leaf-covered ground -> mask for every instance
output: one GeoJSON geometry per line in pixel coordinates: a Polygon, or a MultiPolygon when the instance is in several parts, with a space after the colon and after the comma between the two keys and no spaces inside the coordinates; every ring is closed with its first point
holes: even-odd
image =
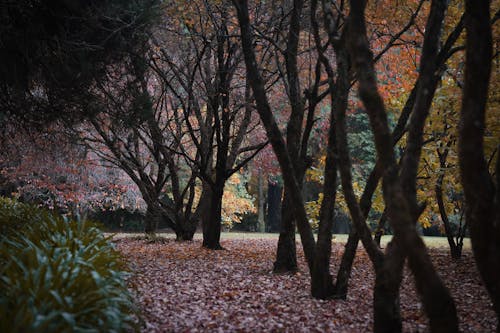
{"type": "MultiPolygon", "coordinates": [[[[223,251],[210,251],[202,248],[199,240],[181,243],[170,240],[153,243],[138,239],[124,238],[116,241],[119,249],[129,263],[133,274],[129,282],[143,313],[143,332],[224,332],[228,331],[249,332],[269,331],[312,332],[360,332],[371,331],[373,322],[372,301],[373,272],[368,258],[364,250],[359,250],[353,269],[349,295],[347,301],[335,300],[324,301],[312,299],[309,293],[310,285],[306,266],[299,249],[300,273],[293,275],[275,275],[271,273],[276,244],[275,240],[265,239],[226,240],[221,243],[227,249],[223,251]]],[[[450,260],[446,249],[431,249],[431,253],[440,274],[453,294],[461,320],[461,330],[465,332],[487,332],[494,331],[496,320],[489,300],[478,275],[471,252],[466,251],[462,260],[454,262],[450,260]]],[[[415,293],[411,276],[406,274],[402,286],[401,301],[405,332],[427,332],[427,321],[415,293]]],[[[342,245],[334,242],[331,268],[334,273],[343,250],[342,245]]]]}

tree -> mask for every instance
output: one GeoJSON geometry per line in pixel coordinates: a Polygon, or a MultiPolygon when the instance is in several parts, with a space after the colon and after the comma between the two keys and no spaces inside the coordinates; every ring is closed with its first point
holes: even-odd
{"type": "Polygon", "coordinates": [[[185,9],[199,17],[195,22],[192,17],[180,16],[178,22],[159,32],[155,42],[158,52],[154,58],[153,67],[158,74],[164,91],[173,97],[175,108],[182,109],[184,125],[191,145],[179,145],[177,151],[196,172],[203,184],[202,202],[206,204],[202,214],[203,236],[203,246],[212,249],[221,249],[220,241],[223,193],[227,180],[249,162],[268,142],[254,142],[251,136],[258,127],[258,120],[252,116],[251,95],[240,68],[241,54],[237,39],[231,36],[232,25],[229,8],[226,4],[217,4],[206,1],[192,3],[185,9]],[[177,40],[177,48],[169,48],[163,47],[168,39],[177,40]]]}
{"type": "MultiPolygon", "coordinates": [[[[320,92],[320,86],[325,84],[322,81],[319,62],[310,52],[305,51],[309,46],[301,40],[304,22],[303,10],[305,5],[304,1],[294,1],[291,10],[290,8],[288,27],[283,49],[278,48],[275,56],[278,69],[283,67],[280,63],[282,56],[285,70],[279,70],[280,76],[287,94],[290,113],[286,127],[286,146],[294,167],[298,183],[301,190],[306,170],[312,165],[312,158],[308,152],[310,137],[316,122],[315,111],[317,106],[327,94],[327,92],[320,92]],[[308,88],[301,89],[306,85],[301,81],[301,77],[308,77],[308,88]],[[309,59],[309,66],[304,66],[306,54],[309,59]]],[[[297,270],[296,248],[295,241],[295,220],[290,207],[295,204],[291,201],[290,189],[285,185],[282,208],[281,227],[277,250],[276,260],[273,267],[274,272],[293,272],[297,270]]],[[[281,10],[285,14],[288,10],[285,5],[281,10]]],[[[273,42],[278,45],[279,40],[273,42]]]]}
{"type": "MultiPolygon", "coordinates": [[[[425,308],[430,320],[431,329],[438,331],[457,331],[458,327],[455,306],[448,292],[435,272],[422,240],[418,236],[415,229],[414,219],[416,215],[416,207],[403,191],[405,180],[399,181],[398,169],[392,148],[392,139],[387,124],[387,120],[383,101],[378,93],[370,50],[367,42],[364,16],[365,2],[352,0],[351,2],[349,47],[354,65],[359,78],[359,94],[367,110],[373,130],[378,155],[384,167],[383,191],[387,209],[388,218],[394,231],[395,235],[393,240],[396,250],[391,252],[394,256],[391,260],[386,260],[383,273],[377,277],[375,288],[375,304],[381,300],[377,292],[390,292],[395,285],[400,285],[394,278],[401,280],[393,272],[402,269],[401,258],[408,254],[410,268],[415,276],[417,289],[422,298],[425,308]]],[[[433,2],[434,14],[431,9],[430,19],[435,15],[439,15],[443,5],[433,2]]],[[[383,308],[381,313],[375,312],[375,329],[384,329],[383,325],[391,323],[391,321],[377,325],[377,315],[385,316],[383,308]]],[[[418,150],[418,129],[414,129],[416,137],[410,144],[415,144],[418,150]]],[[[422,107],[421,112],[414,113],[412,117],[426,117],[422,107]]],[[[439,26],[440,19],[433,21],[429,19],[429,24],[439,26]]],[[[431,43],[427,56],[433,53],[431,43]]],[[[414,126],[420,126],[417,121],[414,126]]],[[[419,105],[417,96],[417,110],[419,105]]],[[[391,308],[392,304],[386,304],[391,308]]]]}
{"type": "MultiPolygon", "coordinates": [[[[248,78],[256,98],[257,109],[260,115],[282,170],[285,186],[289,185],[295,189],[290,191],[293,198],[295,212],[304,250],[310,271],[313,271],[315,256],[315,243],[307,219],[300,191],[296,186],[297,179],[294,175],[294,165],[289,165],[290,161],[283,138],[272,114],[255,58],[251,40],[252,36],[249,23],[247,2],[234,2],[238,12],[238,17],[240,25],[242,42],[244,52],[248,78]]],[[[314,279],[314,281],[327,281],[322,287],[318,287],[316,297],[331,297],[331,278],[328,273],[329,257],[328,248],[322,249],[321,255],[317,252],[322,268],[321,278],[314,279]],[[328,256],[320,258],[325,252],[328,256]]],[[[327,169],[331,177],[327,187],[332,199],[335,194],[335,177],[336,173],[333,169],[335,142],[335,133],[331,125],[329,146],[332,166],[327,169]]],[[[320,241],[327,246],[332,242],[328,239],[329,228],[327,223],[331,223],[332,214],[324,214],[324,228],[320,234],[326,237],[320,241]]],[[[341,94],[347,94],[343,89],[336,90],[330,89],[330,93],[341,94]]],[[[328,206],[333,200],[324,200],[326,211],[334,209],[328,206]]],[[[349,247],[355,251],[357,240],[349,247]]],[[[376,187],[377,180],[372,180],[373,191],[376,187]]],[[[342,102],[342,98],[335,98],[335,103],[342,102]]],[[[390,41],[392,44],[402,33],[390,41]]],[[[332,81],[333,73],[328,77],[332,81]]],[[[347,75],[341,75],[344,81],[347,75]]],[[[370,195],[364,201],[369,201],[370,195]]],[[[404,127],[404,123],[398,127],[404,127]]],[[[337,39],[334,35],[332,40],[337,39]]]]}
{"type": "Polygon", "coordinates": [[[284,183],[290,190],[290,196],[294,205],[293,209],[296,215],[296,219],[304,250],[309,269],[312,270],[313,264],[315,242],[304,205],[299,183],[297,179],[292,159],[289,154],[281,132],[272,113],[263,79],[259,71],[258,65],[253,47],[253,37],[249,18],[248,5],[247,1],[235,1],[232,2],[236,6],[241,35],[241,41],[247,73],[247,79],[252,89],[256,107],[270,142],[277,157],[283,174],[284,183]]]}
{"type": "Polygon", "coordinates": [[[123,53],[145,37],[157,9],[155,1],[82,1],[78,0],[49,2],[28,0],[17,2],[8,2],[3,5],[0,20],[0,59],[3,65],[0,71],[0,116],[5,117],[14,115],[24,120],[42,123],[58,118],[76,121],[82,116],[83,106],[88,99],[87,93],[94,83],[104,72],[107,65],[118,62],[123,58],[123,53]]]}
{"type": "MultiPolygon", "coordinates": [[[[331,213],[323,215],[329,218],[333,215],[333,210],[335,185],[333,181],[333,175],[337,167],[333,157],[338,155],[344,198],[351,213],[355,227],[350,234],[339,268],[335,285],[332,285],[332,279],[329,273],[329,257],[321,257],[320,253],[329,253],[331,238],[331,223],[326,219],[322,221],[320,215],[320,223],[325,225],[318,237],[325,249],[317,252],[322,264],[318,277],[312,280],[312,286],[322,298],[333,297],[345,298],[347,293],[347,287],[351,269],[358,241],[361,238],[368,251],[377,271],[381,264],[382,256],[373,244],[370,234],[365,222],[372,204],[372,198],[382,171],[378,161],[368,178],[359,205],[353,189],[349,152],[344,119],[348,104],[348,93],[353,75],[346,46],[345,36],[348,24],[341,20],[343,7],[336,8],[337,14],[323,1],[322,5],[326,30],[331,40],[336,57],[336,67],[331,64],[325,55],[328,45],[322,46],[318,24],[313,14],[318,2],[313,2],[313,8],[311,20],[316,42],[316,47],[329,79],[332,115],[330,126],[329,150],[332,155],[329,163],[325,163],[325,188],[324,197],[321,204],[321,209],[331,213]],[[332,174],[331,183],[327,184],[327,173],[332,174]],[[325,200],[327,190],[331,199],[325,200]],[[338,74],[333,73],[336,68],[338,74]]],[[[406,23],[397,33],[389,34],[390,37],[379,53],[374,59],[380,59],[409,28],[413,26],[422,4],[420,1],[406,23]]],[[[396,142],[401,138],[405,124],[410,113],[414,97],[411,97],[405,106],[393,134],[396,142]]]]}
{"type": "Polygon", "coordinates": [[[462,248],[467,226],[464,222],[464,209],[463,190],[460,184],[458,165],[457,152],[458,110],[459,101],[444,97],[455,94],[460,88],[445,78],[437,92],[433,107],[433,112],[429,117],[429,122],[425,129],[424,140],[428,142],[422,152],[421,165],[422,180],[418,184],[418,193],[420,198],[425,198],[428,208],[423,214],[424,226],[430,227],[432,222],[438,225],[437,218],[449,242],[451,258],[456,259],[461,258],[462,248]]]}
{"type": "MultiPolygon", "coordinates": [[[[428,112],[429,102],[432,98],[434,91],[432,87],[435,87],[445,68],[445,62],[461,48],[459,47],[453,47],[459,36],[463,28],[463,21],[461,18],[452,28],[437,56],[432,61],[424,56],[431,69],[434,65],[435,70],[427,71],[426,76],[419,76],[416,81],[410,92],[406,94],[406,103],[393,103],[394,98],[390,98],[391,104],[402,107],[401,113],[392,134],[394,145],[404,136],[406,129],[406,124],[414,108],[419,90],[431,88],[428,92],[426,105],[423,109],[420,105],[419,109],[428,112]],[[427,76],[427,80],[433,84],[424,86],[421,82],[427,76]]],[[[336,285],[338,297],[345,297],[350,269],[359,237],[355,231],[349,237],[337,276],[337,281],[336,285]]],[[[382,175],[382,170],[381,163],[378,159],[374,167],[365,183],[365,187],[359,203],[362,212],[365,219],[368,215],[372,202],[372,197],[377,188],[378,181],[382,175]]],[[[414,23],[418,12],[424,2],[420,2],[408,21],[399,32],[393,34],[389,34],[389,40],[385,47],[379,48],[383,50],[372,59],[376,60],[381,58],[380,57],[394,41],[399,40],[404,32],[408,30],[414,23]]],[[[335,17],[341,17],[340,15],[336,15],[327,7],[323,6],[325,13],[325,17],[330,17],[330,22],[334,22],[335,17]]],[[[402,173],[408,175],[409,171],[414,167],[407,163],[403,166],[402,173]]],[[[340,34],[334,30],[329,32],[332,40],[338,39],[340,34]]],[[[383,227],[382,223],[386,221],[387,215],[385,211],[381,218],[378,229],[383,227]]],[[[412,153],[413,159],[418,161],[419,158],[414,156],[415,152],[419,152],[420,147],[412,153]]],[[[407,177],[406,183],[415,181],[415,177],[407,177]]],[[[436,20],[429,16],[428,22],[440,22],[436,20]]],[[[425,117],[421,117],[417,124],[425,121],[425,117]]],[[[328,24],[327,22],[326,27],[335,27],[335,24],[328,24]]],[[[367,243],[371,243],[367,236],[367,243]]],[[[427,32],[428,37],[433,35],[427,32]]],[[[382,235],[378,232],[379,237],[382,235]]],[[[436,32],[434,37],[438,35],[436,32]]],[[[392,294],[397,295],[397,292],[392,294]]]]}
{"type": "MultiPolygon", "coordinates": [[[[497,157],[496,170],[496,184],[489,170],[484,151],[485,122],[486,106],[490,76],[492,56],[492,30],[490,20],[490,1],[466,1],[466,15],[465,26],[467,35],[465,83],[462,100],[459,134],[459,161],[462,183],[464,189],[466,205],[466,220],[470,228],[472,245],[477,265],[491,299],[498,319],[500,319],[500,289],[498,272],[500,235],[499,227],[500,223],[500,206],[498,202],[500,195],[500,158],[497,157]]],[[[496,330],[500,331],[500,324],[496,330]]]]}
{"type": "Polygon", "coordinates": [[[177,109],[171,108],[167,100],[158,88],[157,80],[148,68],[148,57],[132,53],[124,67],[118,66],[110,67],[105,81],[99,82],[94,91],[94,98],[89,106],[95,109],[96,116],[76,128],[78,137],[101,158],[124,171],[138,187],[147,206],[145,232],[153,236],[162,218],[175,231],[178,240],[191,240],[197,227],[201,206],[196,206],[196,172],[192,168],[186,167],[181,156],[175,153],[182,143],[184,130],[177,109]]]}

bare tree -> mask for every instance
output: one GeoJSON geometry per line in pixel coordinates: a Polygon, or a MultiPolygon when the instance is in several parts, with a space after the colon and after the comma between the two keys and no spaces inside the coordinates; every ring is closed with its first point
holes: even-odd
{"type": "Polygon", "coordinates": [[[203,184],[202,202],[205,207],[201,215],[203,227],[203,246],[212,249],[221,249],[220,241],[222,201],[225,184],[228,178],[248,163],[268,142],[253,142],[250,134],[258,128],[258,121],[253,115],[250,90],[245,82],[241,67],[241,51],[236,37],[231,35],[230,13],[226,4],[217,5],[204,0],[200,7],[196,7],[198,22],[186,28],[170,27],[165,31],[161,31],[156,41],[159,51],[153,63],[154,70],[159,74],[164,90],[173,97],[175,108],[183,111],[183,124],[191,145],[180,145],[177,150],[196,171],[203,184]],[[174,36],[185,38],[172,48],[162,44],[168,39],[180,40],[174,36]]]}
{"type": "Polygon", "coordinates": [[[241,34],[241,40],[247,73],[247,79],[252,89],[258,113],[265,129],[269,140],[278,159],[283,175],[285,186],[289,188],[290,198],[294,204],[293,209],[295,213],[298,229],[300,234],[305,255],[310,270],[312,270],[315,247],[315,241],[308,221],[306,212],[304,207],[302,195],[293,162],[290,156],[282,134],[273,115],[266,91],[264,82],[260,73],[253,45],[253,36],[252,29],[249,18],[248,3],[244,0],[234,0],[233,3],[237,10],[241,34]]]}
{"type": "Polygon", "coordinates": [[[138,187],[147,206],[145,232],[153,236],[161,219],[175,231],[178,240],[191,240],[196,229],[198,213],[194,205],[196,175],[191,168],[186,168],[181,158],[175,153],[182,141],[174,140],[182,135],[182,129],[178,125],[174,110],[169,110],[165,104],[164,94],[153,95],[150,91],[151,85],[154,85],[154,78],[147,70],[147,58],[131,55],[129,69],[110,67],[106,79],[97,83],[94,89],[94,98],[89,104],[95,114],[86,124],[78,126],[77,130],[85,145],[96,153],[99,157],[124,171],[138,187]]]}

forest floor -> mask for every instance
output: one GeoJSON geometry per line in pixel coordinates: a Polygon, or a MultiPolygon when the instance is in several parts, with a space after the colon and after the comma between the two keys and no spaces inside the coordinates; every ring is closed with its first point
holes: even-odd
{"type": "MultiPolygon", "coordinates": [[[[349,294],[347,300],[315,300],[310,295],[310,281],[299,242],[298,249],[300,271],[296,274],[275,275],[271,273],[277,240],[270,238],[264,239],[248,238],[244,239],[226,238],[221,243],[225,251],[210,251],[202,248],[200,239],[189,242],[177,242],[168,238],[152,243],[138,237],[122,236],[115,239],[117,247],[129,264],[132,274],[128,282],[142,312],[143,332],[371,332],[373,327],[372,290],[374,275],[370,262],[364,250],[358,250],[351,277],[349,294]]],[[[460,330],[464,332],[494,332],[496,320],[490,301],[481,283],[470,248],[465,250],[463,258],[457,261],[450,260],[448,248],[435,246],[429,250],[439,273],[451,291],[456,303],[460,320],[460,330]]],[[[427,320],[416,294],[411,276],[406,269],[401,292],[401,307],[404,332],[428,332],[427,320]]],[[[333,242],[331,270],[335,274],[343,249],[342,242],[333,242]]]]}

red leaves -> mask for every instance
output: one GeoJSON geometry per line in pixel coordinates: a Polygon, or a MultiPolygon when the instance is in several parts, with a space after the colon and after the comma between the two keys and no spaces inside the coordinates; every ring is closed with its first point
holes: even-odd
{"type": "MultiPolygon", "coordinates": [[[[271,239],[253,240],[225,240],[222,244],[227,251],[211,251],[201,248],[201,241],[183,243],[168,241],[163,244],[147,244],[139,240],[123,239],[118,242],[118,248],[129,261],[134,275],[129,283],[136,294],[146,322],[144,331],[150,332],[171,331],[189,332],[214,331],[266,331],[321,332],[328,331],[352,332],[373,331],[372,302],[373,273],[365,251],[359,251],[355,262],[347,301],[331,300],[327,302],[310,298],[309,274],[301,273],[294,275],[273,275],[271,271],[275,253],[276,241],[271,239]]],[[[431,250],[434,261],[447,285],[451,290],[456,302],[461,320],[461,330],[466,332],[493,331],[496,321],[488,298],[480,282],[471,254],[467,252],[461,262],[451,262],[446,250],[431,250]]],[[[413,279],[406,271],[401,297],[404,331],[426,331],[427,321],[413,287],[413,279]]],[[[333,249],[332,273],[337,267],[344,247],[336,242],[333,249]]],[[[299,258],[301,272],[307,272],[301,252],[299,258]]]]}

